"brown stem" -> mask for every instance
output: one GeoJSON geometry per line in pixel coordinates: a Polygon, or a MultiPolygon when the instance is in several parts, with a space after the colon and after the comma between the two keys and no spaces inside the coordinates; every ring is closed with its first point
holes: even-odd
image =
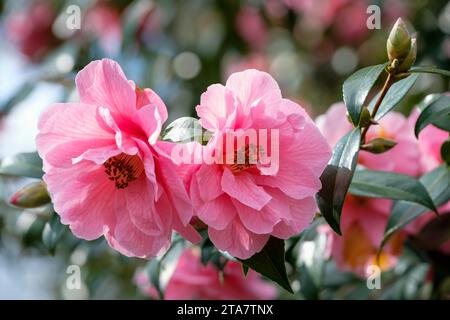
{"type": "MultiPolygon", "coordinates": [[[[394,78],[392,74],[388,72],[388,76],[385,82],[371,114],[371,119],[374,119],[383,100],[389,89],[393,83],[394,82],[394,78]]],[[[361,145],[365,144],[365,141],[366,135],[371,125],[369,122],[368,126],[363,128],[361,135],[361,145]]]]}

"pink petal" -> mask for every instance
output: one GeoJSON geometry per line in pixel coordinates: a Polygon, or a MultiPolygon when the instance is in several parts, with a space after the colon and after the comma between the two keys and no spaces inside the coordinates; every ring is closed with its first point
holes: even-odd
{"type": "Polygon", "coordinates": [[[166,106],[162,100],[154,91],[149,88],[135,88],[136,98],[136,107],[139,109],[147,105],[155,106],[158,111],[160,117],[163,124],[167,119],[168,115],[166,106]]]}
{"type": "Polygon", "coordinates": [[[212,200],[223,194],[222,185],[221,187],[222,172],[218,165],[202,165],[196,173],[195,177],[197,180],[198,185],[201,191],[200,196],[203,201],[207,202],[212,200]]]}
{"type": "Polygon", "coordinates": [[[242,172],[236,175],[234,175],[229,169],[225,168],[223,174],[221,182],[222,187],[223,191],[235,199],[241,202],[241,203],[257,210],[261,209],[269,202],[271,198],[269,194],[265,192],[264,188],[257,186],[252,178],[252,176],[245,172],[242,172]]]}
{"type": "Polygon", "coordinates": [[[233,112],[236,107],[232,93],[224,86],[219,84],[215,84],[208,87],[207,91],[202,94],[200,105],[195,108],[199,117],[201,125],[205,128],[211,131],[215,131],[224,129],[226,124],[231,124],[233,117],[233,112]]]}
{"type": "Polygon", "coordinates": [[[204,204],[197,208],[197,216],[205,223],[209,226],[215,229],[220,230],[225,229],[228,225],[234,218],[237,214],[236,209],[231,201],[230,197],[224,194],[210,201],[204,203],[204,204]]]}
{"type": "Polygon", "coordinates": [[[232,199],[238,213],[241,221],[245,228],[252,232],[256,234],[268,234],[272,232],[273,228],[280,220],[279,216],[274,212],[270,210],[266,210],[264,208],[260,211],[254,209],[250,207],[244,205],[238,201],[232,199]]]}
{"type": "Polygon", "coordinates": [[[269,239],[269,235],[261,235],[255,234],[247,230],[242,224],[240,220],[236,218],[223,230],[216,230],[212,228],[208,228],[208,232],[210,239],[216,247],[223,251],[227,252],[233,256],[242,259],[247,259],[262,249],[269,239]]]}
{"type": "Polygon", "coordinates": [[[128,117],[136,111],[136,96],[134,91],[127,79],[120,66],[115,61],[108,59],[102,59],[90,63],[78,73],[75,80],[77,88],[79,92],[81,102],[98,106],[106,107],[115,115],[119,115],[124,117],[128,117]]]}
{"type": "Polygon", "coordinates": [[[259,100],[262,100],[266,106],[275,106],[281,101],[281,92],[277,83],[270,75],[264,72],[253,69],[249,69],[244,71],[232,74],[228,79],[226,83],[226,87],[232,90],[241,103],[242,111],[243,114],[248,114],[252,105],[259,100]]]}

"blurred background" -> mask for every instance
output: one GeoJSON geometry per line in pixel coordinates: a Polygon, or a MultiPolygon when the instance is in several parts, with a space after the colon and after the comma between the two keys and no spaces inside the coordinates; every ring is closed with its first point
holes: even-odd
{"type": "MultiPolygon", "coordinates": [[[[194,109],[202,92],[211,84],[225,81],[230,73],[254,67],[268,72],[279,82],[284,96],[296,101],[314,117],[324,112],[333,103],[342,100],[342,82],[359,67],[386,62],[385,42],[390,28],[398,17],[403,17],[418,36],[418,64],[433,65],[445,69],[450,69],[450,3],[444,0],[360,0],[356,1],[344,0],[196,0],[80,1],[21,0],[0,2],[0,140],[0,160],[21,152],[35,151],[34,139],[38,117],[51,103],[78,100],[73,81],[76,73],[92,60],[108,57],[118,61],[129,79],[133,79],[140,87],[151,87],[163,98],[169,110],[169,122],[182,116],[195,116],[194,109]],[[366,26],[368,5],[377,5],[381,10],[381,28],[371,30],[366,26]],[[75,28],[68,28],[68,21],[74,23],[75,28]],[[79,29],[75,19],[79,11],[79,29]]],[[[7,201],[18,186],[27,184],[30,180],[0,176],[0,298],[95,298],[144,298],[133,282],[134,269],[145,265],[145,261],[126,258],[108,248],[104,240],[89,242],[76,240],[69,232],[63,232],[53,255],[42,244],[42,234],[46,225],[44,209],[23,211],[8,205],[7,201]],[[65,283],[67,276],[66,269],[72,263],[83,267],[83,290],[67,290],[65,283]]],[[[399,110],[407,112],[428,93],[449,91],[449,82],[445,78],[423,75],[399,110]]],[[[328,297],[346,298],[347,291],[334,290],[328,297]]],[[[338,281],[351,282],[347,277],[338,281]]]]}

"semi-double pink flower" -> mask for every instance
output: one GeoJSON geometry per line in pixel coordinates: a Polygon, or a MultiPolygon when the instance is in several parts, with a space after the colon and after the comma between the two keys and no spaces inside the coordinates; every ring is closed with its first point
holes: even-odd
{"type": "Polygon", "coordinates": [[[238,258],[246,259],[262,249],[271,235],[279,238],[286,239],[302,231],[311,221],[316,211],[314,196],[322,186],[319,179],[330,157],[330,149],[318,129],[302,107],[291,101],[283,98],[275,80],[267,73],[252,69],[232,74],[224,85],[216,84],[209,86],[206,92],[202,94],[200,104],[196,109],[203,127],[214,134],[203,151],[208,156],[212,156],[223,161],[205,161],[191,169],[187,179],[187,183],[196,214],[208,227],[209,237],[216,247],[238,258]],[[225,145],[230,142],[235,147],[231,152],[225,145]],[[255,133],[256,139],[247,139],[251,134],[255,133]],[[242,144],[236,143],[240,138],[244,139],[242,144]]]}
{"type": "MultiPolygon", "coordinates": [[[[371,126],[366,137],[367,142],[375,138],[383,138],[393,140],[397,143],[395,147],[385,153],[375,154],[362,150],[359,155],[358,163],[372,170],[376,170],[389,171],[406,174],[413,176],[418,176],[420,172],[419,158],[420,160],[419,146],[417,140],[414,135],[414,124],[398,112],[390,112],[380,120],[378,125],[371,126]]],[[[351,131],[353,127],[347,119],[346,112],[346,108],[344,103],[341,102],[333,104],[327,112],[316,119],[316,123],[327,140],[329,144],[333,147],[341,137],[351,131]]]]}
{"type": "MultiPolygon", "coordinates": [[[[239,262],[233,261],[229,261],[225,266],[221,276],[219,269],[210,262],[206,265],[203,265],[200,260],[200,252],[195,249],[185,249],[181,255],[178,261],[174,271],[167,284],[164,294],[164,298],[168,300],[189,300],[193,299],[200,300],[268,300],[276,298],[277,294],[277,289],[272,285],[262,279],[257,273],[250,269],[246,277],[242,271],[242,266],[239,262]]],[[[157,291],[151,284],[148,277],[147,272],[138,271],[135,278],[136,283],[144,294],[154,298],[158,297],[157,291]]]]}
{"type": "Polygon", "coordinates": [[[170,143],[157,141],[163,123],[167,118],[167,110],[161,99],[151,89],[142,89],[126,78],[119,65],[111,60],[93,61],[77,74],[76,83],[81,102],[54,104],[41,116],[37,141],[38,152],[44,161],[45,178],[55,209],[59,213],[63,224],[67,224],[77,237],[92,240],[104,235],[111,246],[127,256],[154,257],[169,246],[173,228],[194,242],[200,238],[188,223],[193,215],[189,198],[171,160],[158,153],[156,149],[171,148],[170,143]]]}

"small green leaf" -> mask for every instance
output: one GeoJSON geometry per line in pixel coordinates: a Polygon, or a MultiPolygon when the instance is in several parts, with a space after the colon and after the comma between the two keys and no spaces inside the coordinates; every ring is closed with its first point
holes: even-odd
{"type": "Polygon", "coordinates": [[[44,174],[42,168],[43,167],[42,160],[36,152],[31,153],[21,153],[16,155],[12,157],[6,158],[0,163],[0,174],[7,175],[35,178],[41,179],[44,174]]]}
{"type": "Polygon", "coordinates": [[[418,73],[427,73],[436,74],[448,77],[450,77],[450,71],[436,68],[435,67],[417,66],[415,67],[410,68],[409,72],[418,73]]]}
{"type": "Polygon", "coordinates": [[[202,143],[203,133],[203,129],[200,124],[198,119],[190,117],[182,117],[174,121],[167,126],[162,136],[163,140],[182,143],[188,142],[195,141],[202,143]]]}
{"type": "MultiPolygon", "coordinates": [[[[381,103],[377,113],[374,118],[377,122],[390,111],[398,105],[398,104],[410,90],[416,81],[419,75],[417,74],[413,74],[405,78],[394,83],[388,91],[381,103]]],[[[374,106],[377,99],[379,95],[377,95],[371,102],[369,106],[369,110],[373,111],[374,106]]]]}
{"type": "Polygon", "coordinates": [[[356,128],[340,139],[334,148],[333,153],[328,165],[322,174],[320,179],[322,184],[322,188],[317,195],[317,200],[320,211],[328,223],[336,233],[341,234],[340,227],[340,221],[341,213],[345,198],[352,179],[357,162],[361,137],[361,129],[356,128]]]}
{"type": "Polygon", "coordinates": [[[377,198],[383,198],[397,200],[402,200],[416,203],[424,206],[434,211],[437,211],[431,198],[426,188],[417,180],[407,175],[390,172],[367,170],[357,170],[354,175],[349,191],[351,194],[359,196],[377,198]]]}
{"type": "Polygon", "coordinates": [[[343,98],[352,122],[356,126],[358,125],[363,105],[371,89],[383,71],[387,63],[378,65],[371,66],[358,70],[345,81],[343,85],[343,98]]]}
{"type": "Polygon", "coordinates": [[[42,239],[45,246],[52,255],[55,253],[56,247],[59,241],[63,235],[67,227],[65,225],[61,224],[60,219],[58,214],[54,213],[46,224],[43,230],[42,235],[42,239]]]}
{"type": "Polygon", "coordinates": [[[446,164],[450,166],[450,139],[448,140],[447,140],[442,144],[440,152],[441,152],[441,157],[446,164]]]}
{"type": "Polygon", "coordinates": [[[263,249],[258,253],[257,253],[250,258],[245,260],[240,260],[243,264],[256,271],[262,275],[275,282],[292,294],[293,292],[288,279],[286,270],[285,261],[284,241],[280,239],[271,236],[263,249]]]}
{"type": "MultiPolygon", "coordinates": [[[[443,165],[420,177],[420,181],[427,190],[433,200],[435,207],[438,207],[450,200],[450,170],[447,166],[443,165]]],[[[391,235],[421,215],[429,211],[429,209],[417,204],[405,201],[399,201],[395,202],[388,220],[382,244],[382,247],[391,235]]]]}
{"type": "Polygon", "coordinates": [[[417,120],[415,126],[415,134],[417,138],[420,132],[428,125],[431,124],[435,125],[437,127],[450,132],[450,96],[441,95],[441,96],[431,99],[429,104],[423,110],[417,120]]]}

